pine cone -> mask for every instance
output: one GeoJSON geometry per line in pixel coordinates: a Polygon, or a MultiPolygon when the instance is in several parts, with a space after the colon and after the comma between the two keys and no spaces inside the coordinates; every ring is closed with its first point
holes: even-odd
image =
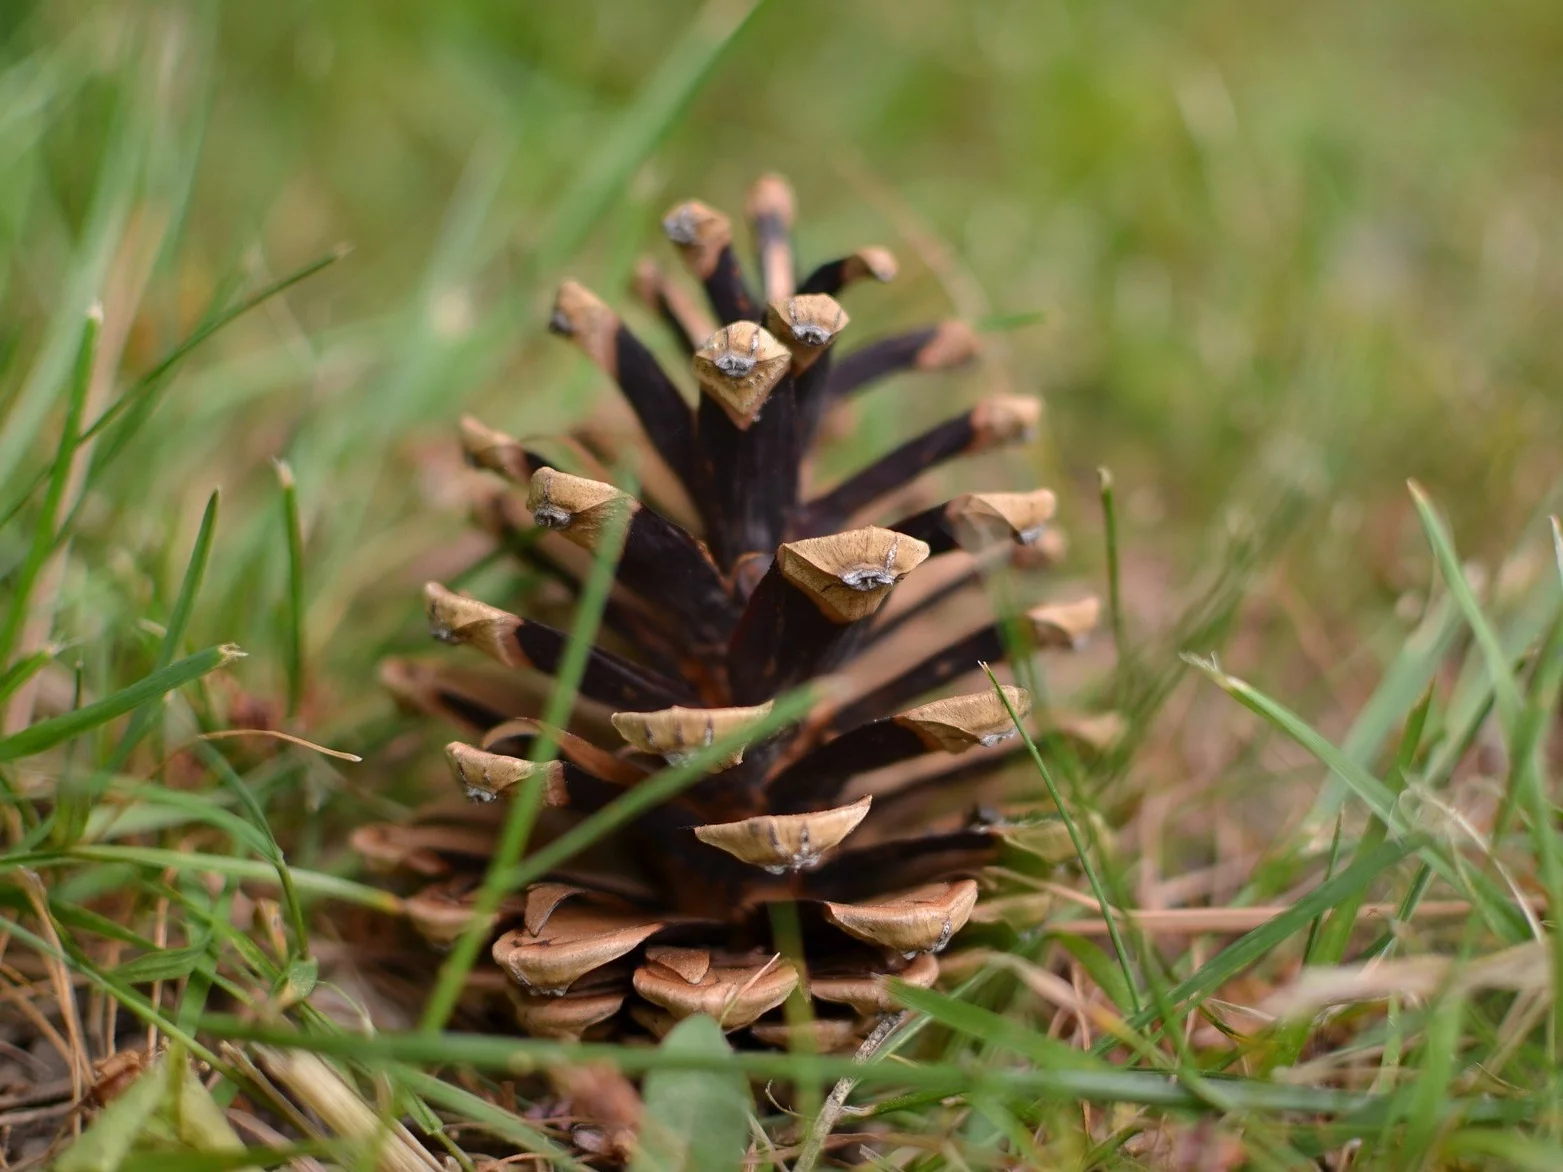
{"type": "MultiPolygon", "coordinates": [[[[963,364],[976,352],[972,330],[951,321],[880,340],[833,359],[849,316],[836,299],[851,283],[894,276],[894,258],[874,247],[825,263],[797,283],[790,242],[793,196],[783,180],[765,177],[749,197],[765,300],[754,297],[735,258],[729,219],[696,201],[674,207],[662,224],[707,295],[719,328],[649,261],[637,269],[636,292],[671,326],[700,386],[696,408],[605,302],[572,281],[560,288],[550,324],[619,384],[641,432],[640,501],[606,482],[605,466],[627,452],[623,434],[594,423],[567,446],[577,473],[472,419],[462,425],[467,457],[527,492],[499,491],[480,508],[481,521],[570,605],[603,541],[623,534],[600,643],[590,651],[570,731],[543,728],[536,716],[569,642],[562,630],[430,584],[426,603],[435,637],[474,648],[516,673],[510,680],[454,666],[390,663],[384,677],[408,704],[449,717],[482,741],[448,746],[449,765],[470,804],[438,803],[414,823],[361,827],[353,844],[372,864],[434,881],[405,901],[409,918],[438,947],[460,933],[503,814],[502,799],[524,779],[542,776],[545,807],[532,846],[604,806],[660,769],[763,721],[777,696],[814,681],[818,700],[802,721],[735,749],[690,787],[505,902],[491,947],[522,1031],[552,1038],[664,1029],[700,1011],[766,1045],[790,1041],[779,1007],[800,987],[814,1002],[816,1044],[847,1046],[893,1005],[886,976],[927,987],[939,976],[939,953],[972,916],[982,873],[1005,845],[1005,827],[974,802],[975,786],[1016,758],[1009,704],[1024,717],[1031,699],[1016,686],[999,695],[978,675],[973,691],[911,706],[1006,653],[1000,623],[952,632],[938,610],[998,561],[1045,565],[1058,548],[1050,491],[968,494],[878,526],[913,479],[935,464],[1026,440],[1039,422],[1039,401],[996,395],[904,444],[823,493],[808,489],[810,458],[828,413],[882,376],[963,364]],[[792,904],[804,946],[801,966],[772,939],[776,903],[792,904]],[[558,744],[558,760],[536,766],[525,759],[543,733],[558,744]]],[[[1098,619],[1090,598],[1032,608],[1021,625],[1038,648],[1075,648],[1098,619]]]]}

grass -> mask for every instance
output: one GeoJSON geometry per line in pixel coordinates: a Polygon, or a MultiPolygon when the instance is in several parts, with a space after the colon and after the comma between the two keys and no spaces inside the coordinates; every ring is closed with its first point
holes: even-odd
{"type": "MultiPolygon", "coordinates": [[[[744,1134],[759,1166],[808,1166],[822,1146],[750,1083],[805,1083],[804,1104],[853,1079],[834,1132],[888,1131],[895,1167],[1563,1168],[1558,720],[1563,658],[1563,427],[1556,128],[1563,15],[1547,0],[1254,6],[1223,0],[985,5],[589,1],[565,7],[389,0],[230,6],[19,1],[0,8],[0,410],[0,1150],[65,1169],[421,1166],[401,1120],[462,1167],[496,1144],[575,1167],[559,1127],[526,1111],[530,1074],[588,1060],[640,1075],[667,1122],[639,1166],[720,1167],[744,1134]],[[429,576],[514,591],[503,565],[474,561],[452,482],[454,419],[467,409],[518,435],[561,431],[601,389],[568,348],[543,337],[548,294],[563,275],[619,290],[667,204],[691,192],[732,207],[753,174],[772,167],[796,181],[806,256],[872,240],[895,246],[903,276],[853,314],[863,332],[955,311],[985,329],[984,384],[1045,393],[1048,436],[1035,455],[953,474],[1054,486],[1073,547],[1062,576],[1110,597],[1111,651],[1034,681],[1039,695],[1107,697],[1127,722],[1116,751],[1088,762],[1041,738],[1038,777],[1070,813],[1068,860],[1028,898],[1041,924],[981,933],[870,1059],[730,1051],[713,1030],[657,1048],[580,1047],[443,1028],[475,939],[452,955],[420,1022],[358,1029],[331,961],[344,924],[395,899],[357,873],[345,834],[426,794],[440,732],[395,711],[374,682],[379,658],[423,643],[417,588],[429,576]],[[142,1055],[127,1094],[83,1106],[111,1049],[142,1055]],[[1330,1007],[1307,1002],[1308,972],[1334,981],[1330,1007]],[[1483,958],[1539,956],[1493,981],[1483,958]]],[[[928,394],[876,392],[834,461],[885,447],[974,389],[952,378],[928,394]]],[[[521,804],[490,895],[539,867],[521,804]]],[[[660,801],[697,773],[666,773],[635,801],[660,801]]],[[[632,812],[610,807],[582,840],[632,812]]]]}

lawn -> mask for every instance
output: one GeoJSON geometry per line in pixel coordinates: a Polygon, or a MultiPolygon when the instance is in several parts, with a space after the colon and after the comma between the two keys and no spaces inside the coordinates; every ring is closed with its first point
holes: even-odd
{"type": "Polygon", "coordinates": [[[835,1160],[898,1168],[1563,1168],[1560,771],[1563,767],[1563,218],[1563,7],[1551,0],[1143,4],[1103,1],[576,0],[575,4],[9,0],[0,9],[0,1147],[11,1168],[412,1168],[593,1159],[590,1094],[559,1092],[583,1061],[635,1077],[655,1117],[639,1167],[809,1167],[835,1160]],[[1035,683],[1059,710],[1114,714],[1113,742],[1079,755],[1042,727],[1013,784],[1058,800],[1069,830],[1017,926],[999,916],[948,952],[936,991],[904,990],[905,1014],[865,1059],[728,1046],[697,1026],[659,1047],[436,1029],[459,974],[428,952],[409,952],[400,1000],[354,981],[353,951],[395,902],[348,845],[354,826],[400,816],[449,786],[439,722],[398,708],[379,678],[387,657],[433,657],[421,590],[430,578],[524,608],[535,585],[470,522],[476,474],[461,463],[456,424],[467,413],[516,436],[560,435],[614,400],[612,385],[547,327],[560,280],[586,281],[649,337],[656,323],[627,290],[643,254],[674,264],[658,222],[692,195],[739,215],[750,182],[771,170],[793,182],[803,263],[883,244],[900,260],[894,283],[849,294],[861,337],[951,317],[976,327],[983,355],[974,368],[896,379],[856,401],[820,464],[831,479],[993,391],[1043,397],[1039,442],[932,474],[932,502],[974,488],[1051,487],[1069,545],[1050,587],[1107,600],[1102,637],[1035,683]]]}

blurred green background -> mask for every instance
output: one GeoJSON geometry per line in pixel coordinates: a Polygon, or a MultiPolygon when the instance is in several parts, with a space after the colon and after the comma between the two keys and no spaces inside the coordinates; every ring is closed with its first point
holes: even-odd
{"type": "MultiPolygon", "coordinates": [[[[859,335],[954,312],[989,326],[990,361],[975,374],[876,392],[863,424],[866,449],[996,383],[1039,391],[1048,399],[1047,480],[1063,488],[1080,573],[1099,574],[1095,468],[1110,465],[1120,486],[1130,596],[1153,622],[1158,598],[1195,579],[1218,536],[1291,488],[1308,500],[1286,563],[1310,609],[1333,623],[1380,616],[1427,567],[1402,482],[1417,476],[1451,514],[1465,553],[1508,550],[1563,475],[1563,216],[1563,6],[1551,0],[1270,3],[863,0],[545,3],[273,0],[266,4],[8,0],[0,9],[0,383],[8,502],[53,457],[62,382],[82,309],[101,296],[119,372],[99,388],[99,411],[219,305],[350,243],[351,254],[226,328],[145,398],[111,461],[97,451],[55,629],[73,640],[134,638],[135,621],[174,587],[208,491],[225,489],[225,515],[193,640],[235,639],[252,651],[250,685],[273,694],[286,557],[271,458],[291,461],[306,514],[310,657],[327,717],[379,705],[370,667],[376,648],[417,628],[416,582],[464,526],[438,472],[454,420],[465,409],[520,435],[560,428],[603,389],[584,361],[541,329],[557,279],[575,274],[622,305],[629,266],[643,250],[666,255],[656,222],[667,204],[693,194],[736,213],[753,175],[774,168],[796,183],[804,260],[882,242],[902,258],[902,277],[885,291],[852,295],[859,335]]],[[[14,565],[26,536],[9,524],[0,553],[14,565]]]]}

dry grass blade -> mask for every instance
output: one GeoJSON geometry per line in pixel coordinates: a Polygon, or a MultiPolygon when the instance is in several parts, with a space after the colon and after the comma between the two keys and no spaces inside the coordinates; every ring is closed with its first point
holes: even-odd
{"type": "MultiPolygon", "coordinates": [[[[828,1143],[832,1132],[845,1110],[847,1100],[858,1084],[858,1080],[849,1077],[838,1080],[816,1118],[793,1166],[793,1172],[810,1172],[816,1166],[828,1143]]],[[[853,1056],[853,1061],[861,1064],[870,1062],[889,1041],[894,1032],[909,1019],[909,1011],[885,1017],[866,1038],[853,1056]]]]}
{"type": "Polygon", "coordinates": [[[64,1027],[68,1050],[62,1054],[67,1063],[76,1100],[80,1101],[86,1088],[93,1081],[92,1062],[87,1049],[76,993],[76,984],[63,958],[65,954],[49,904],[48,892],[40,877],[34,872],[22,870],[17,877],[38,922],[40,933],[50,946],[50,951],[42,955],[64,1027]]]}
{"type": "MultiPolygon", "coordinates": [[[[1244,933],[1261,926],[1286,910],[1286,904],[1269,904],[1239,907],[1141,909],[1115,913],[1117,919],[1132,919],[1138,930],[1155,935],[1190,935],[1244,933]]],[[[1462,921],[1471,915],[1472,905],[1467,900],[1421,900],[1411,914],[1412,921],[1462,921]]],[[[1108,927],[1106,919],[1054,919],[1057,931],[1086,936],[1107,935],[1108,927]]],[[[1397,903],[1374,902],[1363,904],[1358,913],[1359,921],[1376,919],[1392,921],[1400,917],[1403,908],[1397,903]]],[[[1100,906],[1089,896],[1057,883],[1045,883],[1043,889],[1065,901],[1097,912],[1100,906]]],[[[1537,901],[1526,901],[1534,912],[1544,907],[1537,901]]]]}
{"type": "Polygon", "coordinates": [[[318,1115],[338,1136],[361,1144],[364,1152],[373,1153],[373,1167],[379,1172],[442,1172],[441,1166],[402,1124],[376,1109],[332,1066],[317,1056],[304,1051],[286,1051],[263,1047],[254,1052],[261,1067],[311,1111],[318,1115]]]}
{"type": "Polygon", "coordinates": [[[1267,1012],[1283,1017],[1297,1017],[1335,1005],[1384,1000],[1395,996],[1429,1001],[1442,994],[1462,995],[1484,990],[1505,990],[1519,992],[1549,992],[1551,983],[1549,945],[1532,941],[1486,956],[1464,960],[1454,957],[1418,956],[1347,966],[1305,969],[1295,980],[1272,993],[1261,1006],[1267,1012]]]}
{"type": "Polygon", "coordinates": [[[319,753],[324,756],[353,763],[361,763],[364,759],[359,755],[318,744],[305,738],[278,730],[268,729],[229,729],[205,733],[198,739],[208,741],[245,737],[258,737],[274,739],[295,745],[319,753]]]}

